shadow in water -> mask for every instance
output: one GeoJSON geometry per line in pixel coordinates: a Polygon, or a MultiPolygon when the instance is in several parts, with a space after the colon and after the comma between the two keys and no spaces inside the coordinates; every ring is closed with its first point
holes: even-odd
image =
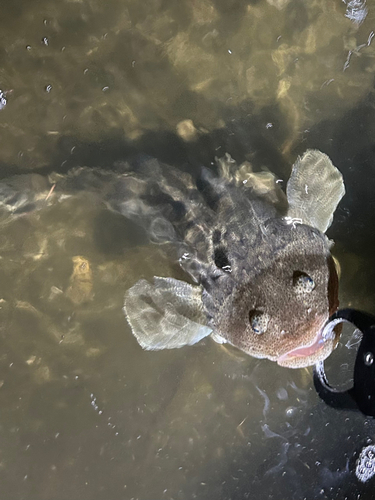
{"type": "MultiPolygon", "coordinates": [[[[85,143],[72,136],[64,136],[59,140],[55,156],[48,167],[32,170],[37,173],[48,173],[54,171],[64,173],[77,166],[101,167],[111,169],[115,161],[126,160],[131,157],[145,154],[156,158],[165,163],[191,171],[202,166],[212,166],[215,156],[221,156],[228,152],[239,162],[246,160],[251,161],[255,169],[266,167],[284,179],[289,175],[290,167],[281,154],[282,145],[289,136],[289,128],[278,105],[268,106],[255,114],[252,102],[246,102],[236,109],[227,107],[222,110],[225,126],[210,133],[198,132],[196,139],[189,142],[185,141],[175,133],[166,130],[154,131],[147,131],[137,140],[126,140],[122,130],[111,129],[100,142],[85,143]]],[[[31,171],[10,165],[0,164],[0,178],[31,171]]]]}

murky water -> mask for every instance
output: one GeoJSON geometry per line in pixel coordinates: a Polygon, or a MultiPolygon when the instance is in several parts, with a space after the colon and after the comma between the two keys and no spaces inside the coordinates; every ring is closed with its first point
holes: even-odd
{"type": "MultiPolygon", "coordinates": [[[[51,207],[1,225],[0,244],[0,498],[5,500],[164,499],[295,499],[372,498],[373,482],[359,483],[355,475],[355,462],[362,448],[375,440],[375,422],[358,414],[328,409],[315,394],[310,370],[288,370],[266,361],[256,360],[207,340],[196,346],[168,352],[143,352],[134,339],[121,311],[125,291],[140,278],[158,275],[181,277],[177,265],[164,257],[161,247],[149,246],[142,233],[83,193],[51,207]]],[[[63,172],[76,165],[111,167],[113,162],[144,152],[175,165],[193,169],[213,162],[215,156],[228,152],[238,161],[249,159],[257,168],[266,167],[285,179],[296,155],[311,146],[328,153],[344,175],[347,191],[329,234],[336,242],[335,253],[342,265],[341,303],[374,312],[375,183],[375,101],[373,89],[375,66],[375,5],[373,1],[279,0],[127,0],[3,1],[0,22],[0,83],[1,177],[24,171],[63,172]]],[[[332,368],[341,368],[347,346],[332,355],[332,368]]]]}

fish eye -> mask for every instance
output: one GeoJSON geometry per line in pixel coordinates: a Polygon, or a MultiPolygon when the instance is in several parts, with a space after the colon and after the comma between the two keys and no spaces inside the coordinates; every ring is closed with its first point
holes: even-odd
{"type": "Polygon", "coordinates": [[[249,319],[251,327],[254,333],[259,334],[259,335],[264,333],[267,329],[269,320],[270,319],[268,314],[258,310],[251,310],[249,314],[249,319]]]}
{"type": "Polygon", "coordinates": [[[303,272],[299,271],[295,271],[293,274],[293,286],[296,292],[299,294],[311,293],[314,290],[315,286],[314,280],[307,274],[303,272]]]}

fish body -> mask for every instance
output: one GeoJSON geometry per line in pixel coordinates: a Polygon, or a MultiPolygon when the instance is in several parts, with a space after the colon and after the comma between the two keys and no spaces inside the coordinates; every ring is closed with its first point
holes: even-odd
{"type": "MultiPolygon", "coordinates": [[[[153,284],[141,279],[126,293],[124,311],[134,335],[142,347],[149,350],[176,348],[197,343],[209,335],[217,342],[231,344],[252,356],[277,361],[280,365],[294,368],[308,366],[327,357],[338,342],[336,334],[324,337],[324,327],[329,317],[338,307],[338,279],[330,251],[332,243],[324,233],[331,223],[334,211],[345,191],[342,176],[325,154],[309,149],[293,166],[285,195],[273,175],[266,172],[254,173],[250,165],[245,163],[238,167],[229,155],[217,161],[218,175],[205,168],[195,181],[191,175],[150,159],[133,164],[119,164],[116,171],[79,168],[64,176],[55,175],[49,178],[49,199],[56,198],[79,189],[95,192],[110,208],[143,226],[154,243],[173,245],[181,267],[187,274],[187,282],[155,276],[153,284]]],[[[22,213],[22,206],[39,208],[44,199],[30,187],[27,196],[14,196],[14,183],[8,183],[7,188],[0,186],[0,203],[9,211],[22,213]],[[14,200],[22,200],[15,211],[14,200]]],[[[34,178],[31,186],[44,184],[41,180],[34,178]]]]}

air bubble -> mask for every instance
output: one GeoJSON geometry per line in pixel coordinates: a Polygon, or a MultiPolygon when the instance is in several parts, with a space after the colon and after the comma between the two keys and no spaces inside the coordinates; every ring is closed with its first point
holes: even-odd
{"type": "Polygon", "coordinates": [[[363,448],[356,463],[356,475],[360,482],[364,482],[368,481],[372,477],[375,475],[375,445],[370,445],[364,448],[363,448]]]}
{"type": "Polygon", "coordinates": [[[364,356],[364,362],[366,366],[371,366],[373,364],[374,358],[373,354],[371,352],[367,352],[364,356]]]}
{"type": "Polygon", "coordinates": [[[4,92],[0,90],[0,110],[2,109],[6,106],[7,102],[6,96],[6,92],[4,92]]]}
{"type": "Polygon", "coordinates": [[[285,411],[287,417],[293,417],[296,412],[296,408],[294,407],[288,407],[285,411]]]}

